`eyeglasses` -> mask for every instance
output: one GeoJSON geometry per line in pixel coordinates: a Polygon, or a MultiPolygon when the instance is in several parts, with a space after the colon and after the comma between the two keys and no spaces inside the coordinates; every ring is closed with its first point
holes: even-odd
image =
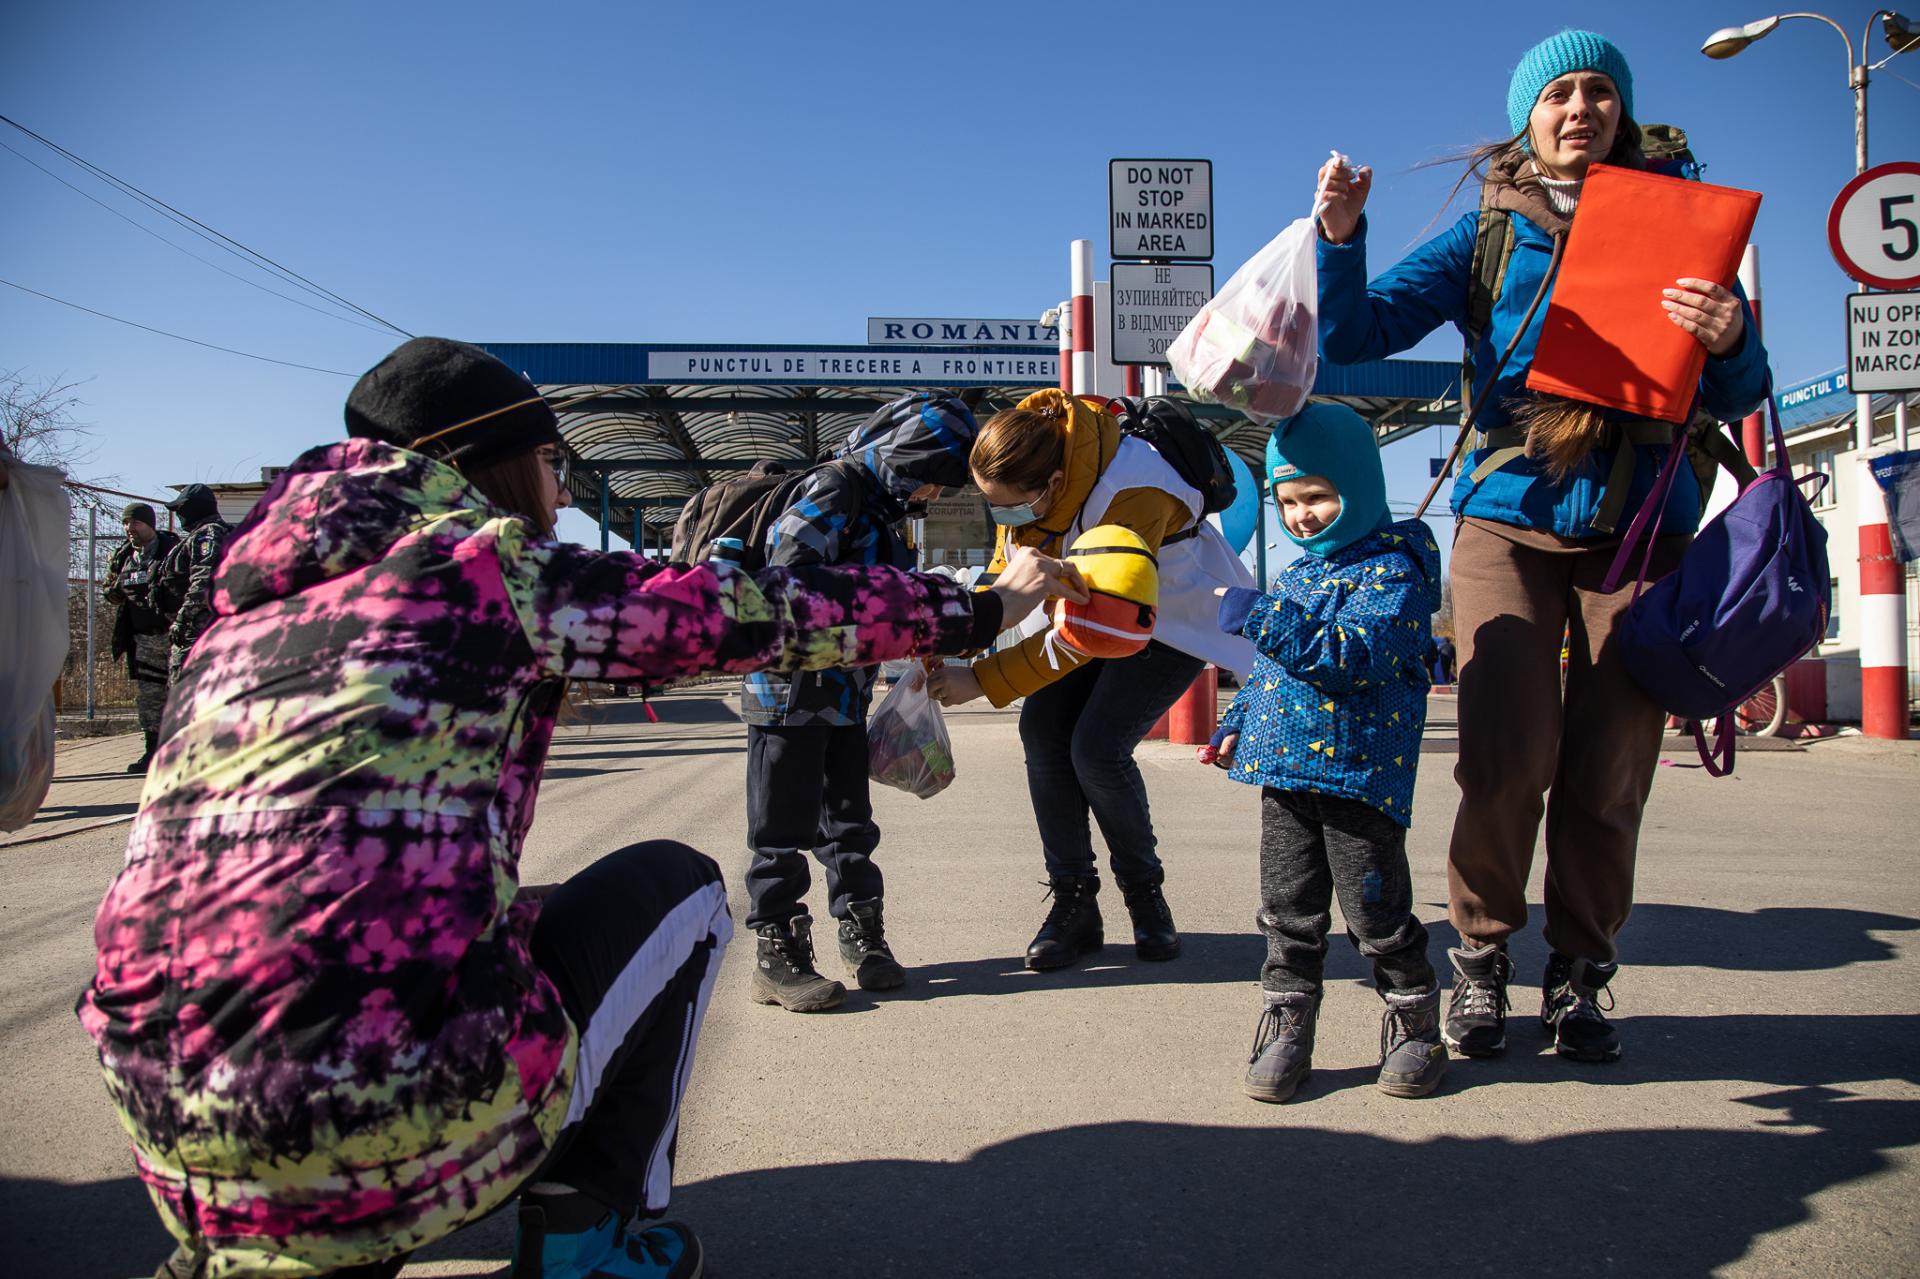
{"type": "Polygon", "coordinates": [[[570,455],[563,451],[557,449],[555,452],[541,455],[541,460],[552,472],[558,484],[563,488],[567,486],[570,474],[570,455]]]}

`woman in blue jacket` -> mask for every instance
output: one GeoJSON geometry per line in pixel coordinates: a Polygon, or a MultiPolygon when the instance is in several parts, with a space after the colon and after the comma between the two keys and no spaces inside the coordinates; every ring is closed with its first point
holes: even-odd
{"type": "MultiPolygon", "coordinates": [[[[1616,970],[1615,936],[1629,914],[1638,831],[1659,748],[1664,712],[1627,675],[1614,634],[1632,593],[1599,590],[1625,529],[1653,487],[1674,428],[1610,412],[1581,412],[1526,391],[1524,383],[1546,309],[1544,300],[1521,331],[1549,269],[1554,243],[1572,224],[1589,164],[1644,165],[1629,67],[1619,48],[1591,32],[1565,31],[1528,50],[1512,74],[1507,104],[1511,138],[1475,153],[1471,171],[1485,173],[1479,208],[1369,282],[1364,209],[1372,174],[1331,162],[1320,174],[1329,202],[1319,221],[1320,340],[1325,359],[1342,364],[1386,358],[1450,321],[1466,335],[1480,435],[1451,496],[1457,521],[1451,568],[1460,671],[1460,805],[1449,853],[1450,911],[1463,945],[1449,953],[1457,974],[1444,1033],[1449,1046],[1470,1057],[1501,1052],[1511,968],[1506,941],[1528,921],[1525,888],[1541,818],[1546,824],[1545,936],[1552,949],[1543,981],[1542,1017],[1562,1055],[1591,1062],[1617,1059],[1620,1039],[1595,1001],[1616,970]],[[1510,227],[1511,243],[1500,288],[1487,289],[1475,254],[1502,253],[1501,233],[1510,227]],[[1559,659],[1563,632],[1570,650],[1563,689],[1559,659]]],[[[1720,421],[1736,421],[1757,407],[1765,393],[1766,355],[1740,295],[1709,281],[1686,276],[1647,301],[1707,346],[1699,405],[1720,421]]],[[[1651,572],[1661,575],[1675,564],[1698,524],[1703,500],[1694,474],[1682,466],[1664,506],[1651,572]]]]}

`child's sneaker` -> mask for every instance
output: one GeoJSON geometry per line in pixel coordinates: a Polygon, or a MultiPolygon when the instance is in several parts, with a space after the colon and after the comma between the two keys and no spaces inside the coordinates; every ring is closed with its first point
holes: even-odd
{"type": "Polygon", "coordinates": [[[1512,965],[1503,946],[1492,944],[1476,948],[1449,948],[1448,955],[1456,974],[1443,1033],[1445,1046],[1468,1057],[1494,1056],[1505,1050],[1505,1017],[1510,1006],[1506,989],[1512,977],[1512,965]]]}
{"type": "Polygon", "coordinates": [[[1266,994],[1266,1007],[1257,1028],[1243,1087],[1248,1097],[1273,1104],[1287,1101],[1310,1076],[1318,1000],[1314,995],[1295,992],[1270,992],[1266,994]]]}
{"type": "Polygon", "coordinates": [[[1405,1098],[1425,1097],[1437,1089],[1448,1066],[1447,1051],[1441,1040],[1438,985],[1419,992],[1381,992],[1387,1006],[1383,1016],[1381,1039],[1381,1065],[1377,1086],[1388,1095],[1405,1098]]]}
{"type": "Polygon", "coordinates": [[[695,1233],[679,1222],[659,1222],[642,1231],[628,1232],[617,1216],[578,1193],[555,1198],[531,1195],[522,1197],[510,1279],[699,1279],[703,1271],[703,1250],[695,1233]],[[579,1207],[600,1215],[596,1224],[579,1228],[579,1207]]]}
{"type": "Polygon", "coordinates": [[[1617,964],[1602,965],[1554,952],[1550,955],[1543,980],[1542,1022],[1554,1035],[1556,1052],[1577,1061],[1606,1062],[1617,1060],[1622,1052],[1618,1034],[1603,1015],[1614,1007],[1611,994],[1604,989],[1617,971],[1617,964]],[[1603,995],[1607,1001],[1604,1008],[1597,1002],[1603,995]]]}
{"type": "Polygon", "coordinates": [[[893,990],[905,986],[905,971],[895,958],[885,938],[881,898],[848,902],[849,916],[838,923],[838,945],[841,956],[861,989],[871,991],[893,990]]]}
{"type": "Polygon", "coordinates": [[[784,925],[775,923],[757,927],[756,965],[751,982],[751,999],[759,1004],[776,1004],[794,1012],[815,1012],[835,1007],[844,1000],[846,992],[842,983],[826,978],[815,970],[810,915],[796,915],[784,925]]]}

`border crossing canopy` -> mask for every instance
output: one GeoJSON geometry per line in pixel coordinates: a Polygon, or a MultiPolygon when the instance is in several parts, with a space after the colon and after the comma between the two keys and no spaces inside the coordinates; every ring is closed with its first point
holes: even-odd
{"type": "MultiPolygon", "coordinates": [[[[575,506],[600,524],[602,547],[614,533],[641,550],[663,547],[681,506],[699,488],[767,459],[800,468],[831,456],[866,417],[907,389],[982,387],[981,415],[1011,405],[1033,390],[1060,384],[1058,352],[1027,346],[487,343],[485,348],[536,383],[554,406],[574,462],[571,484],[575,506]]],[[[1434,361],[1393,360],[1348,367],[1322,365],[1314,396],[1348,404],[1373,423],[1382,444],[1433,424],[1457,420],[1458,365],[1434,361]]],[[[1228,446],[1259,469],[1268,431],[1217,405],[1195,404],[1195,410],[1228,446]]]]}

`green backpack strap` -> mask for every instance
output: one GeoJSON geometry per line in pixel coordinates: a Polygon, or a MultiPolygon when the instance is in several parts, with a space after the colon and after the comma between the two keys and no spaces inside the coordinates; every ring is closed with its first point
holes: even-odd
{"type": "Polygon", "coordinates": [[[1468,282],[1464,347],[1462,361],[1461,402],[1464,425],[1474,386],[1473,350],[1490,330],[1494,306],[1502,294],[1515,240],[1510,212],[1490,206],[1483,189],[1477,221],[1474,250],[1468,282]]]}

